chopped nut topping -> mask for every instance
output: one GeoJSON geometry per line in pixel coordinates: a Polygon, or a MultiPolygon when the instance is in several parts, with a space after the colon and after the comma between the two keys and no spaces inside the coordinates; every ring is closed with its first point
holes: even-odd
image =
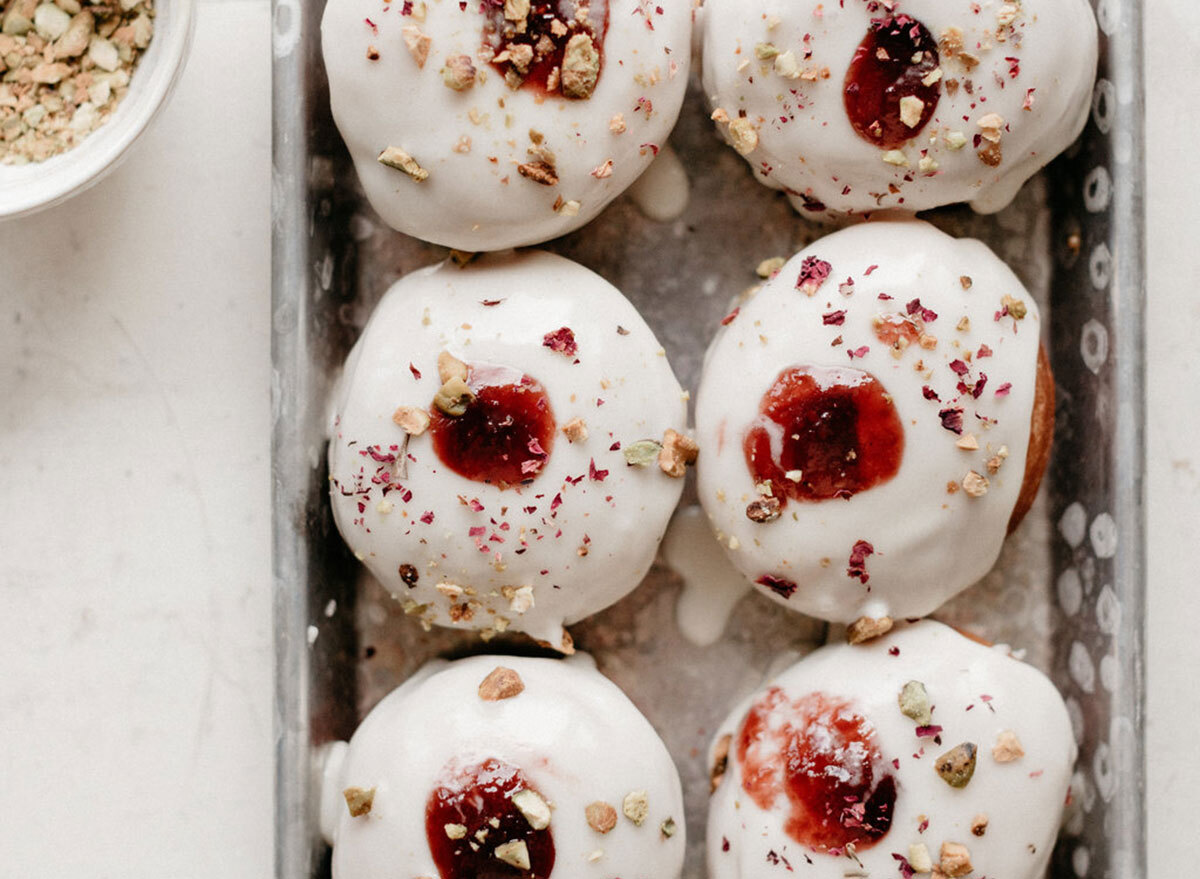
{"type": "Polygon", "coordinates": [[[977,438],[972,434],[966,433],[956,441],[956,445],[959,449],[969,451],[975,451],[979,449],[979,444],[977,438]]]}
{"type": "Polygon", "coordinates": [[[438,354],[437,364],[439,379],[444,383],[456,378],[465,381],[468,376],[468,367],[464,362],[455,357],[447,351],[443,351],[438,354]]]}
{"type": "Polygon", "coordinates": [[[699,447],[695,440],[679,433],[672,429],[666,429],[661,449],[658,456],[658,465],[663,472],[674,478],[681,478],[685,475],[687,466],[694,463],[698,458],[699,447]]]}
{"type": "Polygon", "coordinates": [[[987,494],[989,487],[989,482],[986,477],[971,469],[962,481],[962,486],[967,495],[973,498],[980,498],[987,494]]]}
{"type": "Polygon", "coordinates": [[[898,697],[899,706],[902,713],[919,725],[929,725],[932,721],[931,707],[926,688],[922,682],[913,680],[906,683],[902,689],[898,697]]]}
{"type": "Polygon", "coordinates": [[[985,836],[989,822],[988,815],[981,813],[974,816],[971,823],[971,831],[975,836],[980,837],[985,836]]]}
{"type": "Polygon", "coordinates": [[[538,161],[519,164],[517,170],[524,177],[542,185],[552,186],[558,184],[559,180],[554,166],[544,161],[538,161]]]}
{"type": "Polygon", "coordinates": [[[462,416],[466,411],[468,406],[476,397],[464,380],[459,378],[453,378],[443,384],[434,397],[434,404],[438,410],[451,417],[462,416]]]}
{"type": "Polygon", "coordinates": [[[710,770],[710,793],[715,792],[720,785],[728,766],[728,760],[732,739],[732,734],[725,734],[718,740],[714,749],[712,766],[710,770]]]}
{"type": "Polygon", "coordinates": [[[776,56],[773,63],[774,69],[777,74],[787,79],[795,80],[800,78],[802,74],[802,69],[793,51],[789,50],[776,56]]]}
{"type": "Polygon", "coordinates": [[[935,770],[952,788],[965,788],[972,779],[976,766],[977,747],[974,743],[964,742],[939,757],[935,764],[935,770]]]}
{"type": "Polygon", "coordinates": [[[993,143],[999,143],[1002,137],[1005,121],[1003,117],[995,113],[989,113],[978,119],[977,124],[981,131],[982,136],[987,140],[993,143]]]}
{"type": "Polygon", "coordinates": [[[442,71],[443,81],[446,86],[457,91],[462,91],[470,88],[475,84],[477,71],[470,56],[465,54],[447,57],[442,71]]]}
{"type": "Polygon", "coordinates": [[[1011,730],[1004,730],[998,735],[997,740],[992,749],[992,754],[995,761],[999,763],[1007,763],[1016,761],[1026,756],[1018,736],[1011,730]]]}
{"type": "Polygon", "coordinates": [[[970,289],[973,285],[973,279],[969,276],[964,275],[959,277],[960,283],[963,289],[966,290],[970,289]]]}
{"type": "Polygon", "coordinates": [[[923,843],[918,843],[909,846],[909,864],[916,873],[931,873],[934,866],[927,846],[923,843]]]}
{"type": "Polygon", "coordinates": [[[637,826],[641,826],[649,815],[648,797],[647,792],[642,790],[631,792],[625,796],[623,803],[623,815],[637,826]]]}
{"type": "Polygon", "coordinates": [[[782,257],[774,257],[763,261],[758,264],[755,271],[758,277],[765,279],[769,279],[786,265],[786,260],[782,257]]]}
{"type": "Polygon", "coordinates": [[[669,817],[660,824],[660,833],[664,839],[669,839],[673,837],[677,831],[677,825],[673,818],[669,817]]]}
{"type": "Polygon", "coordinates": [[[529,16],[531,4],[529,0],[505,0],[504,5],[504,16],[506,20],[517,22],[524,22],[529,16]]]}
{"type": "Polygon", "coordinates": [[[585,814],[588,825],[595,831],[602,834],[606,834],[615,828],[617,821],[617,812],[613,807],[603,801],[597,801],[588,805],[585,810],[585,814]]]}
{"type": "Polygon", "coordinates": [[[617,112],[611,119],[609,125],[610,131],[615,134],[620,134],[626,132],[626,123],[623,114],[617,112]]]}
{"type": "Polygon", "coordinates": [[[780,54],[777,47],[770,43],[758,43],[754,49],[755,56],[760,60],[771,60],[780,54]]]}
{"type": "Polygon", "coordinates": [[[973,868],[971,863],[969,850],[962,844],[951,842],[944,842],[941,847],[941,858],[939,866],[942,872],[949,877],[962,877],[972,872],[973,868]]]}
{"type": "Polygon", "coordinates": [[[648,466],[658,460],[663,447],[657,440],[641,440],[622,448],[623,454],[628,465],[642,467],[648,466]]]}
{"type": "Polygon", "coordinates": [[[1002,162],[1003,157],[1001,145],[998,143],[990,143],[985,147],[977,152],[977,156],[984,164],[993,167],[999,166],[1002,162]]]}
{"type": "Polygon", "coordinates": [[[878,618],[861,617],[848,627],[847,635],[848,643],[855,645],[865,643],[883,636],[892,630],[894,624],[891,618],[886,616],[878,618]]]}
{"type": "Polygon", "coordinates": [[[1007,310],[1008,315],[1012,316],[1015,320],[1022,320],[1027,316],[1028,310],[1025,302],[1006,294],[1002,298],[1002,303],[1007,310]]]}
{"type": "Polygon", "coordinates": [[[883,162],[899,167],[909,167],[909,162],[907,156],[902,150],[894,149],[883,152],[881,156],[883,162]]]}
{"type": "Polygon", "coordinates": [[[900,120],[909,128],[915,128],[920,125],[925,106],[925,102],[919,98],[911,95],[900,98],[900,120]]]}
{"type": "Polygon", "coordinates": [[[949,149],[956,151],[961,149],[966,145],[967,141],[966,135],[960,131],[949,131],[944,135],[944,139],[949,149]]]}
{"type": "Polygon", "coordinates": [[[454,840],[462,839],[466,837],[467,833],[467,826],[457,823],[446,823],[443,828],[447,838],[454,840]]]}
{"type": "Polygon", "coordinates": [[[758,132],[751,120],[745,117],[740,117],[731,121],[729,125],[729,131],[733,146],[740,155],[746,156],[758,148],[759,138],[758,132]]]}
{"type": "Polygon", "coordinates": [[[399,565],[398,571],[402,581],[411,589],[419,582],[419,573],[417,568],[411,564],[406,563],[399,565]]]}
{"type": "Polygon", "coordinates": [[[432,41],[431,37],[423,32],[416,25],[408,25],[401,30],[405,44],[419,68],[423,68],[428,58],[432,41]]]}
{"type": "Polygon", "coordinates": [[[343,794],[349,813],[353,817],[360,817],[369,814],[372,808],[376,791],[374,787],[367,789],[352,786],[344,789],[343,794]]]}
{"type": "Polygon", "coordinates": [[[523,681],[517,672],[505,667],[497,667],[482,681],[478,689],[479,698],[484,701],[491,702],[506,700],[517,696],[526,689],[523,681]]]}
{"type": "Polygon", "coordinates": [[[499,860],[518,869],[528,871],[531,867],[531,863],[527,843],[523,840],[513,840],[496,847],[493,855],[499,860]]]}
{"type": "Polygon", "coordinates": [[[511,800],[534,830],[543,830],[551,824],[551,811],[549,806],[543,798],[535,791],[531,789],[522,789],[512,795],[511,800]]]}
{"type": "Polygon", "coordinates": [[[430,423],[430,416],[424,409],[406,406],[399,406],[393,414],[393,422],[411,436],[420,436],[425,432],[430,423]]]}
{"type": "Polygon", "coordinates": [[[576,33],[567,43],[563,57],[561,73],[561,89],[563,94],[569,98],[584,99],[590,98],[596,86],[600,65],[599,54],[591,37],[584,33],[576,33]]]}
{"type": "Polygon", "coordinates": [[[401,148],[390,146],[383,150],[376,159],[379,163],[403,172],[417,182],[421,182],[429,178],[429,171],[425,169],[409,154],[401,148]]]}
{"type": "Polygon", "coordinates": [[[567,422],[561,429],[564,434],[570,443],[585,442],[588,438],[588,432],[585,420],[579,417],[576,417],[567,422]]]}
{"type": "Polygon", "coordinates": [[[752,521],[758,523],[765,523],[773,521],[780,517],[782,509],[781,501],[774,497],[763,497],[749,503],[746,509],[746,516],[752,521]]]}

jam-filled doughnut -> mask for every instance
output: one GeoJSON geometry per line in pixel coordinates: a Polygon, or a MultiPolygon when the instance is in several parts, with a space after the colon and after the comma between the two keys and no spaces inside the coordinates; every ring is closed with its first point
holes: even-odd
{"type": "Polygon", "coordinates": [[[685,852],[685,827],[680,779],[665,746],[647,720],[616,686],[596,671],[589,658],[581,655],[565,660],[488,656],[431,664],[381,701],[360,725],[348,745],[337,743],[327,753],[321,802],[323,834],[333,846],[333,879],[374,879],[386,876],[450,879],[544,879],[582,876],[677,879],[685,852]]]}
{"type": "Polygon", "coordinates": [[[1007,206],[1024,182],[1074,141],[1086,123],[1096,73],[1098,42],[1096,23],[1088,0],[1012,0],[981,3],[970,0],[847,0],[841,3],[813,0],[708,0],[704,10],[703,86],[719,129],[764,184],[784,190],[798,210],[815,215],[897,208],[915,211],[966,200],[983,213],[1007,206]]]}
{"type": "Polygon", "coordinates": [[[982,242],[953,239],[921,220],[891,220],[860,224],[819,240],[785,264],[750,300],[729,316],[708,351],[696,409],[700,500],[732,561],[761,591],[790,608],[838,623],[923,616],[988,572],[1006,536],[1031,504],[1046,463],[1053,426],[1053,380],[1039,341],[1039,308],[1012,272],[982,242]]]}
{"type": "Polygon", "coordinates": [[[845,876],[1002,876],[1011,879],[1039,879],[1044,875],[1065,805],[1076,750],[1066,706],[1052,684],[1038,670],[930,620],[901,627],[868,646],[835,645],[821,648],[778,676],[734,710],[719,731],[710,756],[714,788],[708,822],[708,866],[711,879],[765,879],[777,876],[788,866],[811,879],[841,879],[845,876]]]}
{"type": "Polygon", "coordinates": [[[639,177],[665,143],[680,110],[689,73],[692,10],[690,2],[648,3],[638,0],[473,0],[469,3],[396,0],[330,0],[322,21],[322,47],[329,80],[332,111],[371,205],[390,226],[418,238],[468,251],[493,250],[542,242],[583,226],[639,177]]]}
{"type": "Polygon", "coordinates": [[[648,571],[682,489],[685,466],[696,458],[696,444],[684,434],[685,397],[652,331],[620,292],[594,273],[556,255],[532,253],[484,256],[462,268],[450,261],[405,276],[383,297],[348,360],[335,401],[329,453],[330,491],[336,523],[355,556],[423,623],[496,632],[521,630],[559,650],[571,650],[564,626],[608,606],[631,591],[648,571]]]}

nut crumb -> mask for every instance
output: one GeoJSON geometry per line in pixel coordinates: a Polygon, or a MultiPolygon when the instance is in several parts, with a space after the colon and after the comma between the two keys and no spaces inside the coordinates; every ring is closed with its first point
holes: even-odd
{"type": "Polygon", "coordinates": [[[745,117],[740,117],[731,121],[729,125],[729,134],[734,148],[742,156],[748,155],[758,148],[759,140],[758,132],[751,120],[745,117]]]}
{"type": "Polygon", "coordinates": [[[425,169],[409,154],[399,147],[389,146],[378,155],[377,161],[387,166],[403,172],[417,182],[422,182],[430,176],[429,171],[425,169]]]}
{"type": "Polygon", "coordinates": [[[940,853],[941,857],[939,866],[941,871],[948,877],[962,877],[972,872],[973,868],[971,863],[969,850],[964,845],[952,842],[943,842],[940,853]]]}
{"type": "Polygon", "coordinates": [[[531,863],[527,843],[523,840],[514,840],[498,845],[494,851],[494,856],[501,861],[520,870],[527,871],[531,869],[531,863]]]}
{"type": "Polygon", "coordinates": [[[685,475],[687,466],[694,463],[698,458],[699,447],[695,440],[668,428],[665,432],[661,450],[658,455],[658,465],[663,472],[674,478],[681,478],[685,475]]]}
{"type": "Polygon", "coordinates": [[[443,82],[448,87],[457,91],[462,91],[470,88],[475,84],[477,71],[470,56],[465,54],[447,57],[442,71],[443,82]]]}
{"type": "Polygon", "coordinates": [[[567,422],[561,429],[563,433],[567,438],[569,443],[585,442],[589,436],[585,420],[579,417],[576,417],[567,422]]]}
{"type": "Polygon", "coordinates": [[[770,522],[780,518],[782,509],[781,501],[774,497],[762,497],[747,504],[746,517],[752,521],[760,524],[770,522]]]}
{"type": "Polygon", "coordinates": [[[1026,756],[1018,736],[1011,730],[1005,730],[998,734],[997,740],[992,749],[993,758],[998,763],[1011,763],[1026,756]]]}
{"type": "Polygon", "coordinates": [[[526,688],[518,672],[505,667],[497,667],[479,684],[478,693],[480,700],[491,702],[502,701],[518,696],[526,688]]]}
{"type": "Polygon", "coordinates": [[[986,477],[971,469],[962,481],[962,488],[971,498],[980,498],[987,494],[989,487],[989,482],[986,477]]]}
{"type": "Polygon", "coordinates": [[[562,93],[569,98],[582,99],[590,98],[596,86],[600,67],[600,59],[599,54],[591,37],[584,33],[576,33],[567,43],[564,51],[560,77],[562,93]]]}
{"type": "Polygon", "coordinates": [[[585,815],[588,825],[595,831],[601,834],[606,834],[615,828],[617,821],[617,812],[613,807],[603,801],[597,801],[588,805],[585,809],[585,815]]]}
{"type": "Polygon", "coordinates": [[[649,815],[648,796],[646,790],[631,791],[625,797],[623,803],[623,815],[637,826],[641,826],[649,815]]]}
{"type": "Polygon", "coordinates": [[[371,812],[376,791],[374,787],[368,789],[352,786],[344,789],[343,794],[349,813],[353,817],[359,817],[367,815],[371,812]]]}
{"type": "Polygon", "coordinates": [[[430,417],[427,411],[418,407],[400,406],[395,410],[392,421],[410,436],[420,436],[425,432],[430,423],[430,417]]]}
{"type": "Polygon", "coordinates": [[[883,636],[892,630],[894,623],[890,617],[870,618],[865,616],[856,620],[848,627],[847,634],[848,643],[856,645],[868,642],[883,636]]]}
{"type": "Polygon", "coordinates": [[[979,449],[979,444],[977,439],[972,433],[966,433],[956,441],[957,448],[967,451],[975,451],[979,449]]]}
{"type": "Polygon", "coordinates": [[[732,734],[724,734],[717,742],[714,749],[712,766],[710,770],[710,793],[715,792],[720,785],[728,767],[728,758],[732,741],[732,734]]]}
{"type": "Polygon", "coordinates": [[[408,25],[401,30],[405,44],[419,68],[423,68],[428,58],[432,41],[431,37],[414,25],[408,25]]]}
{"type": "Polygon", "coordinates": [[[980,837],[985,836],[989,822],[987,814],[979,813],[973,818],[971,824],[971,831],[975,836],[980,837]]]}
{"type": "Polygon", "coordinates": [[[549,806],[543,798],[536,791],[527,788],[518,791],[511,796],[511,801],[525,818],[533,830],[542,830],[548,828],[551,822],[551,811],[549,806]]]}

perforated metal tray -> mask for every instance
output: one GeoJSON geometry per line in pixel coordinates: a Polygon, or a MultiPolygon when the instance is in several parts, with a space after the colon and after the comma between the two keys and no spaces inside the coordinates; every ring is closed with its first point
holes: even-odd
{"type": "MultiPolygon", "coordinates": [[[[1134,0],[1100,0],[1101,71],[1091,118],[1081,142],[1028,185],[1012,207],[991,218],[952,208],[927,217],[950,232],[983,238],[1011,265],[1050,313],[1048,340],[1059,400],[1056,449],[1042,499],[989,577],[945,608],[939,616],[1011,644],[1052,675],[1066,698],[1081,748],[1068,819],[1053,861],[1052,877],[1143,877],[1145,873],[1143,726],[1144,521],[1143,512],[1143,181],[1140,5],[1134,0]]],[[[427,658],[480,650],[470,636],[443,630],[426,633],[403,616],[346,552],[333,526],[327,498],[324,433],[327,395],[345,356],[374,304],[397,276],[444,257],[445,251],[389,231],[366,204],[331,118],[318,40],[322,0],[274,0],[273,445],[276,661],[276,876],[287,879],[327,876],[329,859],[318,836],[314,758],[321,743],[349,736],[366,710],[427,658]]],[[[703,351],[731,297],[753,281],[752,270],[759,258],[791,254],[822,231],[798,218],[782,198],[755,183],[741,161],[715,140],[694,85],[671,143],[685,162],[693,186],[690,207],[679,222],[662,224],[645,220],[625,197],[584,230],[546,246],[599,272],[629,295],[655,329],[684,385],[694,388],[703,351]]],[[[663,734],[684,778],[690,816],[687,879],[701,878],[706,782],[700,754],[717,722],[782,650],[807,650],[824,638],[824,627],[753,596],[741,601],[720,643],[701,650],[680,637],[673,619],[679,578],[658,565],[641,587],[618,605],[573,629],[577,644],[595,654],[601,669],[625,689],[663,734]]],[[[487,649],[529,649],[519,642],[492,642],[487,649]]]]}

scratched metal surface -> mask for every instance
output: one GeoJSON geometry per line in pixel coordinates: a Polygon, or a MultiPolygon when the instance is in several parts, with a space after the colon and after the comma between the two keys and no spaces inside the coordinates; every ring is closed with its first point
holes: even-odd
{"type": "MultiPolygon", "coordinates": [[[[1011,265],[1049,313],[1048,340],[1060,400],[1056,451],[1043,495],[988,577],[943,608],[938,617],[1013,646],[1054,678],[1067,700],[1081,750],[1070,811],[1050,875],[1131,879],[1144,875],[1142,723],[1143,529],[1142,492],[1142,170],[1139,6],[1134,0],[1099,0],[1103,63],[1092,117],[1080,144],[1024,189],[1012,207],[983,218],[962,207],[933,212],[926,217],[951,233],[982,238],[1011,265]]],[[[317,33],[323,0],[275,0],[274,323],[274,442],[277,788],[276,876],[297,879],[328,876],[328,856],[316,832],[314,756],[321,743],[349,736],[367,709],[430,657],[482,652],[477,638],[448,630],[422,631],[347,554],[334,528],[326,497],[324,426],[328,393],[345,356],[377,300],[396,278],[447,253],[387,229],[367,205],[330,117],[317,33]]],[[[671,144],[683,160],[692,184],[689,209],[676,223],[645,220],[629,198],[621,198],[584,230],[545,246],[597,271],[626,293],[655,329],[685,387],[695,387],[705,346],[733,296],[754,282],[753,268],[761,258],[791,254],[824,231],[796,216],[782,197],[756,184],[741,159],[717,142],[694,83],[671,144]]],[[[751,595],[739,604],[720,643],[704,649],[688,644],[674,624],[678,576],[657,564],[640,588],[619,604],[572,628],[575,639],[644,711],[668,744],[684,778],[689,838],[686,879],[700,879],[707,786],[703,757],[711,732],[733,702],[757,685],[780,653],[809,651],[827,636],[826,627],[751,595]]],[[[531,650],[516,638],[491,642],[487,651],[531,650]]]]}

